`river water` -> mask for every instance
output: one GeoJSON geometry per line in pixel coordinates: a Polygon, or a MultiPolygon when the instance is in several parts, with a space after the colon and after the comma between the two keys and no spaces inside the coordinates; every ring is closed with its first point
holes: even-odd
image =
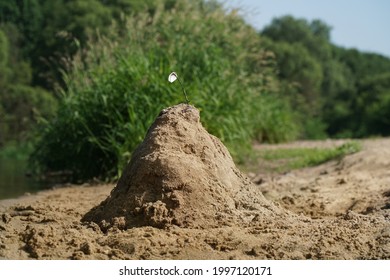
{"type": "Polygon", "coordinates": [[[41,182],[30,177],[25,176],[27,169],[27,162],[22,160],[14,159],[4,159],[0,158],[0,199],[15,198],[20,196],[26,193],[33,193],[46,188],[50,187],[47,182],[41,182]]]}

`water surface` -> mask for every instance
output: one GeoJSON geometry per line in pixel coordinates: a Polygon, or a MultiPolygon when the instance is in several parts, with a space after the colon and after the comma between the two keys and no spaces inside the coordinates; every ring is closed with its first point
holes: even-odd
{"type": "Polygon", "coordinates": [[[46,182],[39,181],[25,175],[28,170],[26,160],[14,159],[4,159],[0,158],[0,199],[15,198],[20,196],[26,193],[33,193],[47,188],[51,186],[46,182]]]}

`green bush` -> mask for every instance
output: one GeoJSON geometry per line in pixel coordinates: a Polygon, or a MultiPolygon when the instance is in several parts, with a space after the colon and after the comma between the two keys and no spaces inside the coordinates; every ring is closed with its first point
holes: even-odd
{"type": "Polygon", "coordinates": [[[134,149],[142,140],[146,131],[161,109],[185,101],[178,83],[168,84],[167,77],[171,71],[176,71],[185,84],[191,103],[201,110],[202,122],[209,132],[217,136],[225,143],[236,158],[244,151],[250,150],[251,143],[256,137],[274,142],[295,138],[297,130],[287,106],[274,92],[275,83],[270,55],[261,49],[261,40],[255,30],[247,25],[235,13],[227,14],[217,5],[208,5],[202,2],[177,1],[176,6],[168,11],[157,8],[152,16],[147,12],[128,17],[125,26],[113,26],[109,36],[91,41],[88,49],[81,51],[74,61],[71,70],[65,77],[67,84],[56,118],[49,120],[39,133],[41,137],[37,143],[32,158],[41,170],[71,170],[76,178],[85,179],[95,177],[112,178],[119,175],[134,149]]]}

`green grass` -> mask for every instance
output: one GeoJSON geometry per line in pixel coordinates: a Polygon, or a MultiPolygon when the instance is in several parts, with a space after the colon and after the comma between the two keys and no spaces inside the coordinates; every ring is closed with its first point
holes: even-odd
{"type": "Polygon", "coordinates": [[[244,165],[243,168],[246,172],[258,170],[260,165],[268,172],[274,172],[283,173],[294,169],[298,169],[318,165],[331,160],[338,160],[349,154],[355,153],[361,150],[361,144],[355,141],[351,141],[334,148],[291,148],[269,149],[263,149],[255,152],[251,160],[244,165]]]}

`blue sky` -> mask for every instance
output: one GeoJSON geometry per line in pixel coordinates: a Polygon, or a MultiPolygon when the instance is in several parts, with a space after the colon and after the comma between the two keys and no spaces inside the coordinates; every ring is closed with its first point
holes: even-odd
{"type": "Polygon", "coordinates": [[[245,20],[259,30],[270,23],[273,18],[289,14],[299,18],[304,18],[308,20],[316,19],[320,19],[332,27],[331,36],[332,42],[337,45],[349,48],[356,48],[363,51],[379,53],[390,58],[390,0],[335,0],[331,1],[319,0],[242,0],[219,0],[228,8],[240,8],[245,20]]]}

